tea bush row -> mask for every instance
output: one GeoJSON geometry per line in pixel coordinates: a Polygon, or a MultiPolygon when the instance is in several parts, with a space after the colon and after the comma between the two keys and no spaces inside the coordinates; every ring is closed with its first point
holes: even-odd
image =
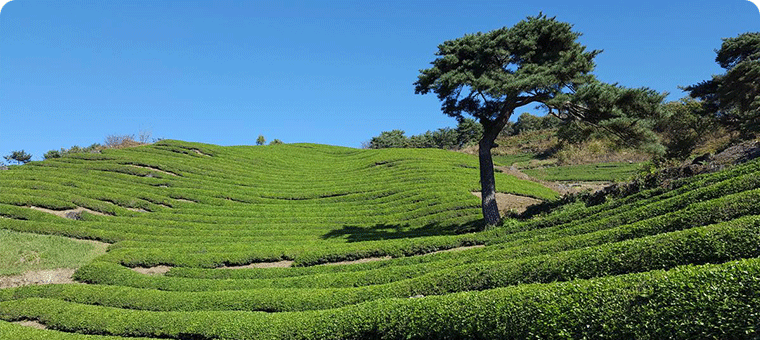
{"type": "Polygon", "coordinates": [[[55,329],[93,334],[164,337],[168,338],[267,339],[346,339],[437,338],[463,339],[476,338],[585,338],[606,339],[635,338],[660,338],[679,339],[712,338],[750,339],[757,336],[760,299],[760,259],[751,259],[717,265],[686,266],[667,271],[659,271],[549,284],[538,284],[411,299],[385,299],[337,309],[292,313],[269,313],[217,311],[187,312],[154,312],[85,305],[57,300],[31,298],[0,303],[0,320],[36,319],[55,329]]]}
{"type": "MultiPolygon", "coordinates": [[[[402,271],[397,272],[397,280],[388,283],[364,282],[357,288],[356,273],[301,277],[296,279],[262,280],[216,280],[163,278],[152,278],[121,272],[106,279],[116,281],[119,285],[134,286],[142,285],[146,288],[179,291],[179,293],[127,288],[122,286],[84,286],[78,285],[25,288],[4,292],[0,299],[35,297],[55,297],[77,302],[133,309],[166,310],[246,310],[287,311],[330,308],[389,297],[406,297],[418,295],[441,295],[457,292],[488,289],[528,283],[543,283],[555,281],[565,281],[671,268],[679,265],[713,263],[760,256],[760,217],[750,217],[716,225],[576,250],[504,261],[485,261],[458,266],[451,264],[409,279],[402,271]],[[188,288],[193,291],[205,291],[198,293],[187,293],[188,288]],[[349,282],[341,282],[341,277],[347,278],[349,282]],[[312,288],[307,290],[294,288],[312,288]]],[[[389,274],[390,269],[374,272],[374,278],[389,274]]],[[[98,271],[95,275],[103,275],[105,271],[98,271]]]]}

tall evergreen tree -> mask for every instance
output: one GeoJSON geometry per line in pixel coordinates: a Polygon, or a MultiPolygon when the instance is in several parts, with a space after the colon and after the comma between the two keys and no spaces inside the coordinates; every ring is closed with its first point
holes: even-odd
{"type": "Polygon", "coordinates": [[[506,27],[486,33],[469,34],[454,40],[446,41],[439,46],[431,68],[421,70],[414,91],[419,94],[435,93],[441,101],[443,113],[461,120],[466,114],[474,117],[483,127],[483,135],[479,143],[480,177],[482,196],[482,213],[487,224],[497,224],[501,219],[495,197],[494,171],[491,150],[498,135],[516,109],[529,104],[542,106],[552,114],[565,119],[578,119],[606,130],[630,144],[656,142],[656,137],[647,128],[650,124],[640,119],[656,116],[664,96],[647,89],[628,89],[614,85],[600,84],[590,73],[594,67],[593,59],[600,51],[589,51],[577,41],[580,34],[572,31],[572,26],[541,14],[522,21],[511,27],[506,27]]]}

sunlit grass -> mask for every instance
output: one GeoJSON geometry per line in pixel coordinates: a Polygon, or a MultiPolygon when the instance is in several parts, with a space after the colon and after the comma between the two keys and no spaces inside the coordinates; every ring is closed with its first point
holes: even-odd
{"type": "Polygon", "coordinates": [[[625,181],[637,173],[641,167],[641,163],[600,163],[596,164],[572,165],[530,169],[521,170],[532,177],[543,180],[550,181],[608,181],[612,182],[621,181],[625,181]]]}
{"type": "Polygon", "coordinates": [[[90,242],[75,240],[59,236],[32,234],[0,229],[0,276],[16,275],[27,271],[60,268],[75,268],[87,263],[103,253],[103,247],[90,242]]]}

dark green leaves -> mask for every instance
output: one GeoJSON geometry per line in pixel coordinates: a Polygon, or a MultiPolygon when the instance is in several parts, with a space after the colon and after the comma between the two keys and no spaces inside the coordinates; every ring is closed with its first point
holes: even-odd
{"type": "Polygon", "coordinates": [[[665,96],[647,88],[639,88],[633,89],[602,83],[594,83],[580,87],[570,103],[566,103],[563,113],[567,113],[571,117],[593,125],[618,138],[622,143],[630,146],[647,147],[659,151],[658,138],[652,131],[652,127],[662,116],[662,108],[661,103],[665,96]]]}
{"type": "Polygon", "coordinates": [[[589,81],[587,75],[594,67],[592,59],[599,51],[586,52],[584,47],[575,40],[581,35],[572,31],[570,25],[542,15],[531,17],[510,28],[506,27],[486,33],[473,34],[441,44],[430,69],[422,70],[415,85],[416,93],[425,94],[431,91],[437,94],[442,103],[442,109],[445,114],[459,118],[464,114],[469,114],[480,120],[492,121],[501,116],[509,116],[515,108],[534,102],[548,100],[560,93],[567,85],[589,81]]]}
{"type": "Polygon", "coordinates": [[[760,33],[745,33],[736,37],[725,39],[720,50],[718,50],[716,60],[727,72],[722,75],[715,75],[712,79],[684,88],[690,92],[691,97],[703,100],[706,112],[714,116],[723,124],[748,136],[760,131],[760,33]]]}

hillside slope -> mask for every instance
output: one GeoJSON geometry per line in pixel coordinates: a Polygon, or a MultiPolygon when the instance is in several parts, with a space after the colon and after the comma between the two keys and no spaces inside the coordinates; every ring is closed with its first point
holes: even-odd
{"type": "MultiPolygon", "coordinates": [[[[262,147],[223,147],[166,140],[156,145],[36,163],[1,172],[0,228],[111,241],[108,253],[76,271],[75,278],[82,283],[0,289],[0,339],[104,339],[108,336],[189,339],[220,339],[573,338],[757,338],[760,322],[760,161],[672,183],[672,190],[653,189],[591,207],[576,203],[535,220],[515,221],[482,232],[464,233],[479,223],[479,201],[469,192],[477,188],[476,158],[439,150],[362,150],[305,144],[262,147]],[[293,267],[228,269],[220,267],[291,259],[293,267]],[[172,266],[165,275],[145,275],[131,267],[172,266]],[[329,265],[317,264],[385,256],[383,261],[329,265]],[[31,207],[58,210],[77,209],[64,218],[31,207]],[[33,320],[50,329],[38,330],[11,322],[33,320]]],[[[498,173],[497,188],[548,200],[556,194],[538,185],[498,173]]]]}
{"type": "MultiPolygon", "coordinates": [[[[215,267],[220,265],[291,259],[334,248],[336,256],[358,249],[383,249],[354,242],[455,234],[479,224],[479,200],[469,193],[478,188],[477,160],[470,156],[438,150],[365,150],[305,144],[258,147],[223,147],[164,140],[156,145],[119,150],[107,150],[102,154],[83,154],[31,164],[0,173],[4,193],[0,199],[0,215],[11,218],[2,224],[7,229],[58,234],[114,242],[107,258],[130,266],[163,264],[215,267]],[[71,220],[54,215],[65,216],[68,208],[71,220]]],[[[497,184],[507,192],[545,199],[555,198],[556,193],[537,184],[502,175],[497,184]]],[[[433,246],[451,247],[452,239],[447,238],[433,246]]]]}

